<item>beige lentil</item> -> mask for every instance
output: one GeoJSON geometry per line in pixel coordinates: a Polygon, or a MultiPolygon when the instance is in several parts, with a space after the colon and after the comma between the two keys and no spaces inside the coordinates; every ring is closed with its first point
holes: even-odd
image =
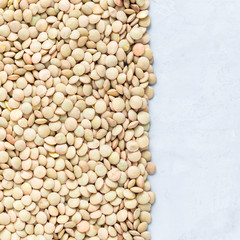
{"type": "Polygon", "coordinates": [[[139,177],[140,173],[140,171],[139,167],[135,166],[132,166],[128,168],[127,174],[131,179],[139,177]]]}
{"type": "Polygon", "coordinates": [[[4,213],[0,213],[0,224],[3,225],[8,225],[10,222],[10,218],[8,214],[3,212],[4,213]]]}
{"type": "Polygon", "coordinates": [[[64,0],[15,1],[1,0],[0,5],[0,167],[1,186],[0,191],[0,238],[5,240],[34,239],[57,239],[70,240],[77,239],[106,240],[110,239],[149,240],[151,236],[147,229],[148,225],[152,220],[150,212],[155,196],[146,177],[155,173],[156,167],[151,161],[151,154],[148,150],[149,146],[149,137],[148,133],[150,118],[148,111],[148,101],[155,95],[152,86],[156,81],[156,77],[153,73],[153,54],[148,44],[150,39],[147,30],[151,22],[148,9],[149,0],[98,0],[94,1],[64,0]]]}
{"type": "Polygon", "coordinates": [[[87,232],[90,228],[90,224],[86,221],[82,221],[77,225],[77,229],[80,233],[84,233],[87,232]]]}

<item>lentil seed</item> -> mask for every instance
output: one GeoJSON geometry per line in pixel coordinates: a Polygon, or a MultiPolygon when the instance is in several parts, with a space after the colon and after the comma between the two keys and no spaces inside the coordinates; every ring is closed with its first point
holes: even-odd
{"type": "Polygon", "coordinates": [[[135,0],[131,1],[115,0],[98,0],[94,1],[66,0],[13,1],[1,0],[0,5],[0,161],[1,168],[0,215],[0,238],[8,240],[29,239],[90,239],[94,240],[123,239],[150,240],[150,233],[146,230],[152,219],[149,212],[155,200],[147,176],[155,173],[156,167],[150,160],[148,128],[150,121],[147,104],[154,94],[152,86],[156,81],[156,77],[153,73],[153,54],[148,43],[150,39],[146,31],[151,22],[148,10],[149,0],[135,0]]]}

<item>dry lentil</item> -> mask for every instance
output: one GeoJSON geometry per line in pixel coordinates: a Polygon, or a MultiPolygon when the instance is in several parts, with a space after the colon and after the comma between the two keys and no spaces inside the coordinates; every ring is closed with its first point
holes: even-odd
{"type": "Polygon", "coordinates": [[[150,233],[146,230],[152,219],[149,212],[156,196],[150,190],[150,184],[146,177],[156,172],[156,166],[151,161],[148,132],[150,120],[147,103],[154,95],[152,86],[156,81],[156,77],[153,73],[153,54],[148,44],[149,37],[146,31],[151,22],[148,13],[149,0],[98,0],[94,1],[68,0],[11,1],[1,0],[0,5],[0,168],[1,176],[0,205],[0,239],[61,239],[65,240],[82,239],[102,240],[113,239],[125,239],[150,240],[150,233]]]}

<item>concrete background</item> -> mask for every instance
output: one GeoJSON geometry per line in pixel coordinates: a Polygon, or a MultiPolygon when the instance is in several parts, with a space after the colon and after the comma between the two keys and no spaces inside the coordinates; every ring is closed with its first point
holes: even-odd
{"type": "Polygon", "coordinates": [[[240,240],[240,234],[240,75],[240,0],[151,0],[150,15],[152,19],[152,25],[149,31],[151,38],[151,45],[155,58],[155,72],[158,77],[158,82],[155,86],[155,97],[150,103],[151,122],[150,143],[153,159],[158,169],[157,174],[150,178],[153,190],[156,194],[157,200],[152,212],[153,222],[150,227],[152,235],[152,240],[240,240]]]}

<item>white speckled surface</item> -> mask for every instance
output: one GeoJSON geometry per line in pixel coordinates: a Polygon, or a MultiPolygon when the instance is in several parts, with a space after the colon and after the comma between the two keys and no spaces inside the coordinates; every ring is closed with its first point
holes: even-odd
{"type": "Polygon", "coordinates": [[[150,14],[152,19],[152,26],[149,32],[151,37],[151,45],[155,58],[155,72],[158,77],[158,82],[155,86],[155,97],[150,104],[152,122],[150,134],[153,159],[158,168],[157,174],[150,178],[153,190],[158,197],[152,211],[153,219],[150,229],[152,236],[152,240],[240,240],[240,234],[240,0],[151,0],[150,14]]]}

